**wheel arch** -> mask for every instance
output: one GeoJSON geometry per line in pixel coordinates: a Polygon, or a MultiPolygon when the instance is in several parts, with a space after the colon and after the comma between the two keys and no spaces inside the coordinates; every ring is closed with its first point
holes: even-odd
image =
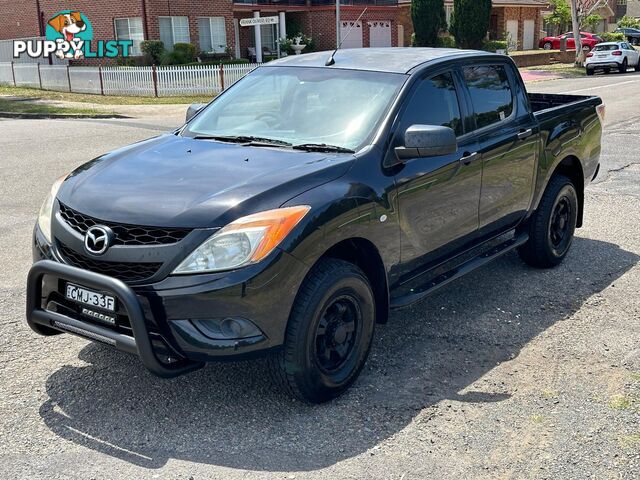
{"type": "Polygon", "coordinates": [[[371,241],[361,237],[354,237],[342,240],[330,247],[316,262],[316,263],[326,258],[335,258],[343,260],[356,265],[364,272],[368,279],[374,295],[376,311],[376,323],[382,324],[387,323],[389,314],[389,294],[387,276],[385,266],[381,256],[377,248],[371,241]]]}
{"type": "Polygon", "coordinates": [[[575,155],[569,155],[557,164],[550,178],[555,175],[560,174],[569,178],[576,188],[578,199],[578,207],[577,228],[581,227],[583,223],[584,201],[584,186],[585,182],[584,175],[584,171],[580,161],[575,155]]]}

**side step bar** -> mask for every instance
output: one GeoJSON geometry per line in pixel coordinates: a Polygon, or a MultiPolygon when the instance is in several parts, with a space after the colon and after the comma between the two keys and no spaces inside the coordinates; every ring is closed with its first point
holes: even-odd
{"type": "Polygon", "coordinates": [[[505,254],[526,243],[529,237],[527,233],[522,233],[517,236],[497,245],[490,249],[446,272],[434,278],[431,278],[423,284],[419,284],[415,287],[410,289],[409,293],[390,299],[390,308],[402,308],[420,300],[444,286],[474,270],[483,266],[495,259],[505,254]]]}

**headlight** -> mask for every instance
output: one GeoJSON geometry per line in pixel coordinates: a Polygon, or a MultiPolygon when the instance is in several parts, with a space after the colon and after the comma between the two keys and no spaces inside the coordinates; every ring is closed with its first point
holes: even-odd
{"type": "Polygon", "coordinates": [[[174,270],[173,274],[183,274],[222,271],[236,268],[260,261],[273,251],[306,214],[310,210],[310,206],[297,206],[270,210],[243,217],[229,224],[214,234],[195,250],[174,270]]]}
{"type": "Polygon", "coordinates": [[[49,193],[41,207],[38,217],[38,224],[41,231],[49,243],[52,243],[51,226],[53,204],[60,187],[67,176],[67,173],[54,182],[49,193]]]}

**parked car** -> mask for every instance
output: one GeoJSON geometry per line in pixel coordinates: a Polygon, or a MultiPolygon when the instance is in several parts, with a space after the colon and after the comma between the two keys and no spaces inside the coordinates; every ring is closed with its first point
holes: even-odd
{"type": "Polygon", "coordinates": [[[622,33],[627,38],[628,42],[635,46],[640,44],[640,29],[632,28],[619,28],[615,30],[615,33],[622,33]]]}
{"type": "Polygon", "coordinates": [[[592,52],[589,52],[586,57],[585,66],[587,75],[593,75],[595,71],[600,69],[608,73],[613,68],[622,73],[626,73],[629,67],[634,67],[636,71],[640,71],[640,53],[632,46],[627,42],[605,42],[597,45],[592,52]]]}
{"type": "Polygon", "coordinates": [[[602,101],[594,96],[528,94],[514,62],[504,55],[449,49],[355,49],[290,56],[259,67],[202,108],[191,108],[186,124],[175,131],[98,157],[56,181],[40,212],[32,241],[34,262],[27,279],[27,322],[40,335],[71,333],[136,354],[151,372],[167,378],[201,367],[206,362],[268,354],[273,377],[289,393],[308,402],[323,402],[340,394],[356,379],[369,353],[376,325],[387,322],[390,308],[404,307],[515,248],[526,263],[539,268],[555,267],[565,258],[584,215],[584,190],[599,170],[602,101]]]}
{"type": "MultiPolygon", "coordinates": [[[[573,32],[569,32],[556,37],[550,36],[542,38],[539,42],[539,48],[542,48],[546,50],[560,50],[561,42],[565,38],[567,43],[566,48],[569,50],[575,50],[576,47],[573,32]]],[[[580,32],[581,41],[583,50],[590,51],[594,46],[603,41],[603,39],[595,34],[587,32],[580,32]]]]}

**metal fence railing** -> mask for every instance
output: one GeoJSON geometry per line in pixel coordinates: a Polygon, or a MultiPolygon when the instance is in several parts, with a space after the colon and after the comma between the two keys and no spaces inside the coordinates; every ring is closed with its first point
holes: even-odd
{"type": "Polygon", "coordinates": [[[21,64],[10,62],[0,62],[0,84],[59,91],[105,95],[166,96],[187,95],[216,95],[260,65],[255,63],[251,64],[171,66],[161,67],[150,66],[134,67],[71,67],[67,65],[21,64]]]}

